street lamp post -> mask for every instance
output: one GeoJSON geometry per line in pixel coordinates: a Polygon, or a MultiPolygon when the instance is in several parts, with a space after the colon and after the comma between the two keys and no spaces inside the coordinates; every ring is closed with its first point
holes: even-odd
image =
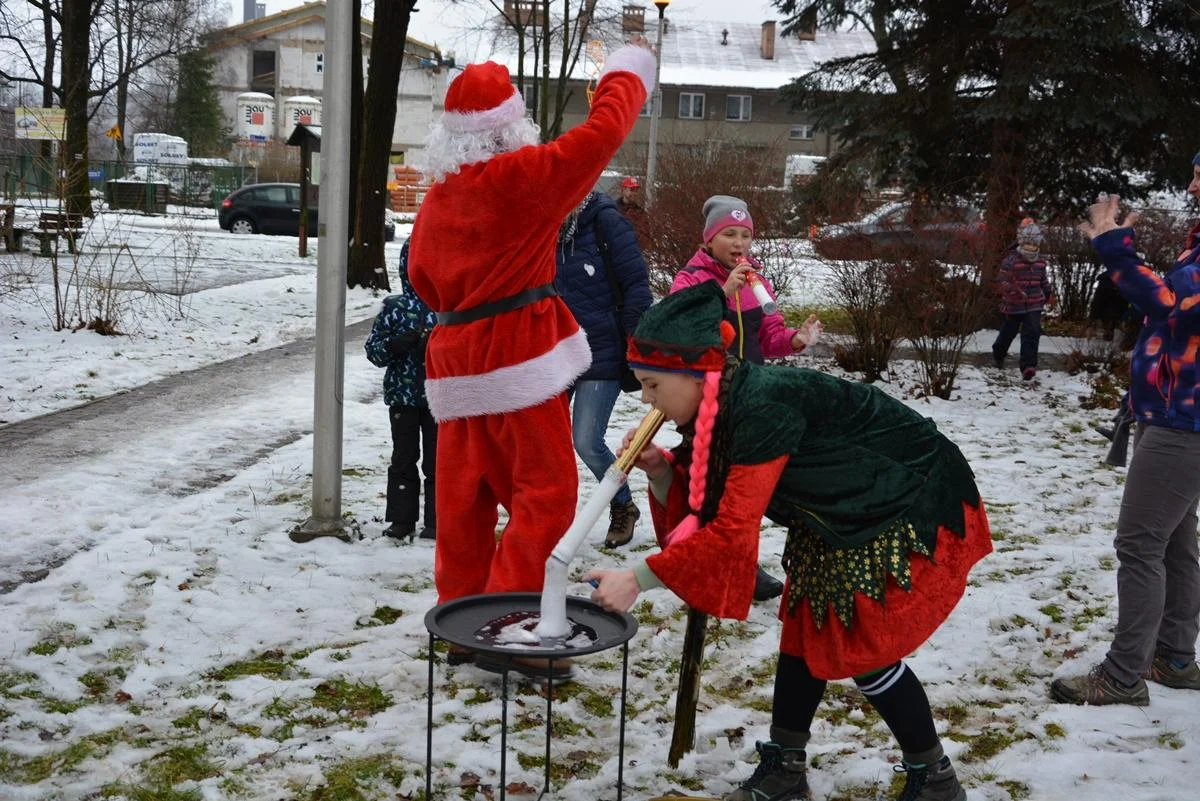
{"type": "Polygon", "coordinates": [[[658,11],[656,54],[656,66],[655,85],[651,110],[646,187],[646,209],[650,208],[654,202],[655,190],[656,156],[659,119],[661,115],[662,105],[661,72],[662,50],[662,43],[664,27],[664,13],[671,0],[654,0],[658,11]]]}

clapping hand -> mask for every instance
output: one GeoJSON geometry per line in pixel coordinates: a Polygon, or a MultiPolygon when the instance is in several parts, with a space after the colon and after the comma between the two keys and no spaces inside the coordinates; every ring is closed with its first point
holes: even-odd
{"type": "Polygon", "coordinates": [[[1117,220],[1117,215],[1119,211],[1120,197],[1114,194],[1101,194],[1096,202],[1088,208],[1088,220],[1079,226],[1079,230],[1090,239],[1094,238],[1119,227],[1132,227],[1138,218],[1138,214],[1134,211],[1128,214],[1118,227],[1117,220]]]}

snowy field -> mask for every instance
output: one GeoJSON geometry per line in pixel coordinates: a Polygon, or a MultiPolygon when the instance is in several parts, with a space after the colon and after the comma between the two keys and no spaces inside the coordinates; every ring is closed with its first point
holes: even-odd
{"type": "MultiPolygon", "coordinates": [[[[422,617],[435,603],[431,543],[399,545],[380,536],[390,442],[378,371],[351,341],[346,350],[343,506],[361,541],[293,544],[285,533],[308,516],[312,451],[311,367],[290,376],[264,375],[243,391],[190,407],[144,432],[125,433],[92,458],[84,441],[41,476],[0,483],[0,632],[0,799],[304,799],[418,799],[424,787],[427,634],[422,617]],[[39,581],[27,567],[50,568],[39,581]]],[[[1051,703],[1046,690],[1052,677],[1086,669],[1103,657],[1115,619],[1113,534],[1125,471],[1100,464],[1107,442],[1090,429],[1110,416],[1078,405],[1091,390],[1085,379],[1045,370],[1029,384],[993,369],[965,368],[954,400],[911,401],[916,365],[900,361],[885,389],[934,419],[971,460],[990,511],[997,551],[975,568],[967,595],[946,625],[909,662],[928,689],[945,742],[974,801],[1166,801],[1193,797],[1200,782],[1200,694],[1152,686],[1149,708],[1079,708],[1051,703]]],[[[10,423],[311,334],[316,258],[297,259],[292,238],[232,237],[199,220],[200,249],[189,293],[131,300],[128,337],[49,331],[46,259],[0,254],[4,291],[0,298],[0,420],[10,423]]],[[[673,790],[719,796],[753,772],[754,739],[766,739],[778,625],[772,604],[757,604],[746,622],[723,622],[709,633],[695,749],[675,771],[666,766],[683,619],[680,601],[662,589],[645,594],[634,609],[641,625],[631,647],[624,797],[636,800],[673,790]]],[[[554,796],[573,801],[615,800],[619,651],[580,658],[575,682],[555,690],[554,796]]],[[[434,784],[437,799],[497,799],[500,679],[471,667],[438,664],[435,689],[434,784]]],[[[832,683],[809,746],[814,799],[892,798],[897,752],[885,727],[848,682],[832,683]]],[[[544,698],[523,680],[511,687],[508,795],[531,801],[542,783],[544,698]]],[[[122,276],[178,288],[166,237],[184,240],[174,220],[107,219],[103,241],[124,243],[122,276]]],[[[628,564],[653,541],[644,522],[630,549],[585,549],[571,569],[628,564]]],[[[613,445],[644,413],[634,396],[622,396],[608,437],[613,445]]],[[[347,299],[347,321],[373,317],[380,299],[356,290],[347,299]]],[[[777,575],[785,531],[767,526],[762,541],[764,560],[777,575]]],[[[647,520],[645,482],[638,473],[633,488],[647,520]]],[[[804,356],[797,363],[837,373],[831,362],[804,356]]],[[[596,483],[581,466],[581,503],[596,483]]],[[[1071,343],[1049,341],[1043,351],[1065,350],[1071,343]]]]}

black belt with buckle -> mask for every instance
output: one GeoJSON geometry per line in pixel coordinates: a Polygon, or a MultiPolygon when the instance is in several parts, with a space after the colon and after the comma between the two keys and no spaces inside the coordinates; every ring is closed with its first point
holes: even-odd
{"type": "Polygon", "coordinates": [[[478,305],[467,309],[447,312],[437,312],[437,322],[441,325],[458,325],[470,323],[520,308],[545,298],[554,297],[559,294],[552,283],[547,283],[498,300],[478,305]]]}

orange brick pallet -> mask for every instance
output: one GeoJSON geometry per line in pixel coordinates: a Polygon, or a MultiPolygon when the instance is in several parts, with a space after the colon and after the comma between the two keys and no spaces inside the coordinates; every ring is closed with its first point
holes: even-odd
{"type": "Polygon", "coordinates": [[[399,213],[415,213],[419,208],[428,187],[424,182],[421,174],[416,168],[402,165],[393,166],[393,179],[388,185],[392,210],[399,213]]]}

